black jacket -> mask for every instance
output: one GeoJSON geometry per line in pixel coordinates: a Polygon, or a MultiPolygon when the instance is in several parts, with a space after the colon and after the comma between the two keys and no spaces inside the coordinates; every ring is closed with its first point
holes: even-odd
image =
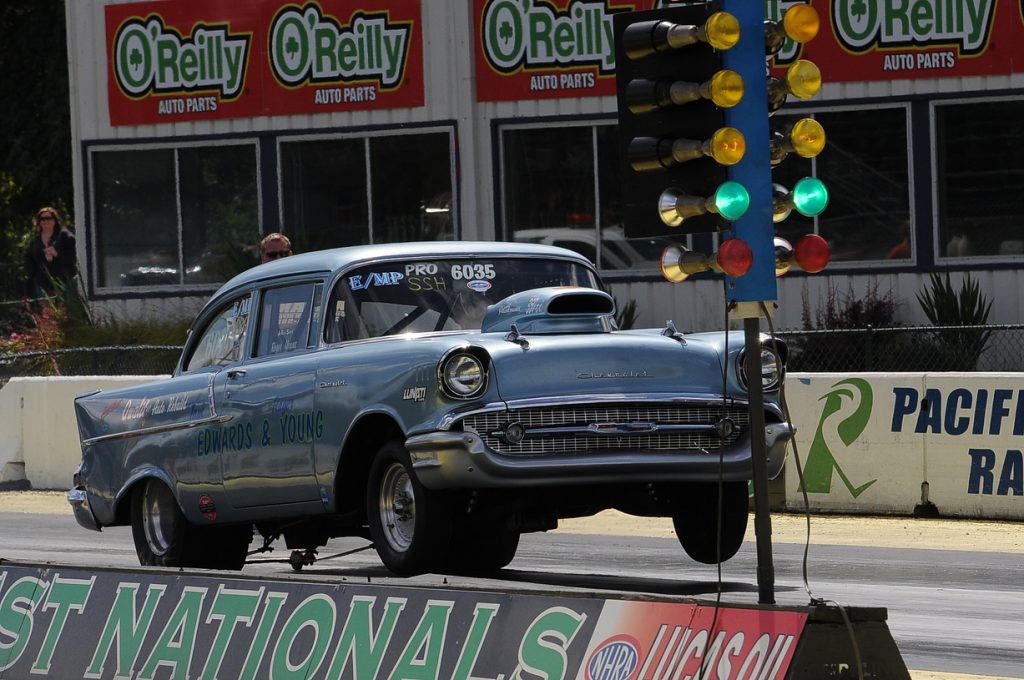
{"type": "Polygon", "coordinates": [[[35,285],[51,295],[56,292],[55,281],[60,281],[66,286],[70,284],[76,273],[76,247],[74,233],[62,228],[53,232],[47,245],[54,246],[58,255],[51,261],[47,261],[41,236],[38,234],[31,239],[24,254],[24,263],[28,281],[28,295],[35,296],[35,285]]]}

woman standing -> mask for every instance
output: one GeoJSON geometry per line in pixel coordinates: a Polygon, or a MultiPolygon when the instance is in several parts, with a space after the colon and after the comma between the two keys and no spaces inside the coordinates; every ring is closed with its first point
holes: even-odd
{"type": "Polygon", "coordinates": [[[30,293],[33,298],[49,297],[69,288],[76,273],[76,259],[75,236],[61,224],[59,214],[56,210],[50,207],[44,207],[37,212],[33,220],[37,233],[29,242],[24,255],[24,260],[30,293]]]}

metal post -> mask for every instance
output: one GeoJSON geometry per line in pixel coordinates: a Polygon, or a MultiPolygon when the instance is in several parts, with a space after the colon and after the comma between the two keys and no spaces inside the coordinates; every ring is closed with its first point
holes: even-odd
{"type": "Polygon", "coordinates": [[[745,370],[747,377],[750,417],[756,543],[757,551],[757,579],[760,604],[774,604],[774,570],[771,540],[771,524],[768,494],[767,459],[763,394],[761,380],[759,318],[744,318],[745,356],[745,370]]]}

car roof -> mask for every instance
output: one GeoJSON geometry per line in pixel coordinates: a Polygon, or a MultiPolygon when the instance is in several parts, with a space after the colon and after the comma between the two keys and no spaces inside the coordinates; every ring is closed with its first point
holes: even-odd
{"type": "Polygon", "coordinates": [[[234,277],[221,287],[213,297],[218,297],[224,292],[256,282],[268,279],[319,272],[331,272],[347,268],[354,265],[367,264],[377,260],[392,260],[406,258],[471,257],[519,256],[570,259],[593,269],[593,264],[585,257],[569,249],[552,246],[527,243],[480,241],[436,241],[432,242],[409,242],[354,246],[303,253],[278,259],[252,268],[234,277]]]}

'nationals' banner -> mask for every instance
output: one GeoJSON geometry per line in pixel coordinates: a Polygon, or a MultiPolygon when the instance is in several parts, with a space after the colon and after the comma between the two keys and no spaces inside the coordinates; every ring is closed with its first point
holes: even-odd
{"type": "Polygon", "coordinates": [[[327,680],[385,678],[475,680],[668,680],[700,677],[727,680],[782,680],[791,665],[808,618],[807,612],[719,608],[688,602],[647,602],[553,595],[247,579],[234,579],[149,572],[120,572],[7,565],[0,566],[0,678],[120,678],[189,680],[280,678],[327,680]]]}
{"type": "Polygon", "coordinates": [[[108,98],[112,125],[128,125],[210,119],[420,106],[424,105],[422,29],[419,0],[390,0],[386,3],[367,3],[360,0],[324,0],[295,5],[281,0],[252,0],[245,3],[217,0],[201,3],[190,0],[166,0],[105,6],[108,59],[108,98]]]}

